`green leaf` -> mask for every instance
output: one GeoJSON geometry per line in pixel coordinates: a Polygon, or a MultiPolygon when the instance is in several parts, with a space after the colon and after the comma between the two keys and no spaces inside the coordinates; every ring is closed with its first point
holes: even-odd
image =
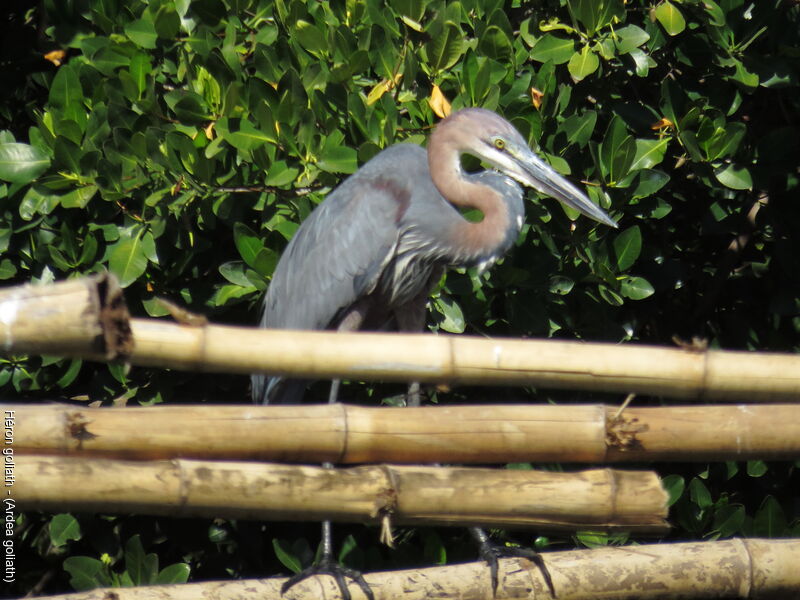
{"type": "Polygon", "coordinates": [[[218,129],[224,140],[239,150],[250,151],[254,150],[267,143],[276,143],[274,137],[258,129],[246,119],[221,119],[218,123],[218,129]]]}
{"type": "Polygon", "coordinates": [[[21,184],[27,184],[34,180],[50,166],[50,159],[44,152],[33,146],[20,143],[1,143],[0,148],[0,180],[21,184]]]}
{"type": "Polygon", "coordinates": [[[189,565],[185,563],[176,563],[166,567],[160,571],[155,579],[152,583],[156,585],[166,585],[186,583],[188,581],[191,571],[189,565]]]}
{"type": "Polygon", "coordinates": [[[757,478],[761,477],[767,473],[768,468],[765,462],[760,460],[752,460],[747,462],[747,472],[748,476],[757,478]]]}
{"type": "Polygon", "coordinates": [[[753,182],[749,169],[732,163],[728,164],[722,164],[714,167],[714,176],[719,182],[730,189],[741,190],[748,190],[752,189],[753,182]]]}
{"type": "Polygon", "coordinates": [[[157,37],[155,27],[149,14],[145,13],[143,18],[133,21],[125,25],[124,30],[128,38],[135,44],[145,49],[153,49],[156,47],[157,37]]]}
{"type": "Polygon", "coordinates": [[[674,36],[680,33],[684,30],[686,25],[685,20],[681,12],[675,5],[668,1],[664,1],[656,7],[654,13],[656,18],[665,30],[670,36],[674,36]]]}
{"type": "Polygon", "coordinates": [[[629,269],[639,257],[641,251],[642,243],[641,232],[637,224],[617,234],[613,242],[614,249],[617,260],[617,268],[623,272],[629,269]]]}
{"type": "Polygon", "coordinates": [[[357,150],[344,146],[336,146],[338,147],[325,148],[322,155],[316,165],[322,170],[331,173],[337,173],[352,174],[358,169],[357,158],[357,150]]]}
{"type": "Polygon", "coordinates": [[[298,20],[295,25],[294,33],[299,43],[309,52],[316,55],[322,55],[327,53],[328,49],[328,44],[322,31],[314,25],[304,20],[298,20]]]}
{"type": "Polygon", "coordinates": [[[135,236],[129,228],[123,233],[118,241],[111,247],[108,260],[109,269],[119,280],[121,287],[127,287],[137,280],[146,271],[148,261],[143,248],[141,229],[135,236]]]}
{"type": "Polygon", "coordinates": [[[277,263],[278,256],[273,250],[266,248],[258,235],[245,225],[237,222],[234,226],[234,242],[240,255],[247,265],[251,267],[262,276],[267,277],[271,276],[277,263]]]}
{"type": "Polygon", "coordinates": [[[731,537],[741,532],[743,526],[746,518],[746,513],[743,505],[736,504],[724,506],[715,512],[713,523],[713,530],[718,533],[721,537],[726,538],[731,537]]]}
{"type": "Polygon", "coordinates": [[[285,544],[282,540],[274,539],[273,538],[272,543],[276,556],[282,565],[294,573],[299,573],[302,569],[302,564],[298,557],[297,557],[284,548],[285,544]]]}
{"type": "Polygon", "coordinates": [[[688,487],[691,501],[700,509],[705,509],[711,506],[713,504],[710,493],[704,483],[698,477],[693,478],[688,487]]]}
{"type": "Polygon", "coordinates": [[[555,275],[550,278],[549,285],[549,292],[559,295],[567,295],[573,288],[575,284],[574,280],[568,277],[559,275],[555,275]]]}
{"type": "Polygon", "coordinates": [[[154,582],[158,572],[158,559],[157,555],[153,553],[145,554],[140,537],[138,534],[131,537],[125,545],[125,563],[126,571],[134,585],[148,585],[154,582]]]}
{"type": "Polygon", "coordinates": [[[455,334],[465,332],[466,324],[462,310],[458,303],[451,297],[442,293],[434,302],[435,307],[442,317],[439,323],[439,327],[444,331],[455,334]]]}
{"type": "Polygon", "coordinates": [[[64,560],[63,565],[64,570],[70,574],[70,584],[75,590],[80,591],[94,589],[100,587],[109,587],[111,584],[111,580],[106,571],[105,567],[101,561],[90,557],[82,556],[73,556],[64,560]]]}
{"type": "Polygon", "coordinates": [[[81,531],[78,521],[70,514],[63,513],[54,516],[49,525],[49,532],[52,545],[57,547],[65,544],[70,540],[77,540],[81,539],[81,531]]]}
{"type": "Polygon", "coordinates": [[[623,0],[570,0],[570,4],[577,20],[585,26],[586,32],[589,36],[593,36],[597,31],[620,20],[623,20],[625,16],[625,8],[623,0]]]}
{"type": "Polygon", "coordinates": [[[654,289],[650,283],[644,278],[636,276],[629,276],[622,279],[620,283],[620,292],[623,296],[633,300],[641,300],[649,297],[654,294],[654,289]]]}
{"type": "Polygon", "coordinates": [[[537,42],[531,51],[530,55],[533,60],[540,62],[544,62],[551,61],[555,64],[560,64],[567,63],[572,57],[575,52],[575,45],[573,40],[566,38],[562,38],[546,32],[537,42]]]}
{"type": "Polygon", "coordinates": [[[584,147],[588,142],[594,130],[597,119],[597,112],[592,110],[588,110],[583,113],[570,116],[559,126],[559,131],[563,131],[566,135],[568,144],[576,144],[580,147],[584,147]]]}
{"type": "Polygon", "coordinates": [[[610,122],[599,150],[599,156],[601,171],[605,174],[608,184],[614,186],[627,175],[636,153],[636,145],[633,137],[629,135],[624,121],[618,116],[614,116],[610,122]]]}
{"type": "Polygon", "coordinates": [[[784,535],[787,529],[788,523],[784,511],[780,504],[772,495],[768,495],[764,500],[755,515],[753,525],[753,535],[759,537],[778,537],[784,535]]]}
{"type": "Polygon", "coordinates": [[[648,139],[636,139],[636,150],[634,160],[630,167],[630,171],[634,171],[644,169],[648,169],[662,162],[669,142],[668,138],[654,140],[648,139]]]}
{"type": "Polygon", "coordinates": [[[627,54],[631,52],[647,42],[651,37],[646,31],[635,25],[628,25],[615,31],[616,36],[615,41],[617,52],[621,55],[627,54]]]}
{"type": "Polygon", "coordinates": [[[667,506],[671,506],[675,504],[682,495],[685,488],[685,481],[682,476],[675,474],[665,476],[662,480],[662,485],[668,494],[668,499],[667,506]]]}
{"type": "Polygon", "coordinates": [[[595,53],[586,44],[579,53],[574,53],[568,63],[568,69],[574,81],[576,82],[580,81],[597,70],[599,66],[599,59],[595,53]]]}
{"type": "MultiPolygon", "coordinates": [[[[635,186],[631,195],[631,199],[638,199],[647,197],[654,194],[664,187],[670,178],[666,173],[658,170],[642,169],[636,173],[635,186]]],[[[671,206],[665,203],[666,211],[657,215],[655,213],[650,215],[651,218],[661,219],[670,212],[671,206]]]]}
{"type": "Polygon", "coordinates": [[[15,276],[17,272],[16,266],[7,258],[3,258],[0,262],[0,280],[4,280],[9,279],[15,276]]]}
{"type": "Polygon", "coordinates": [[[448,69],[456,63],[463,53],[466,45],[463,34],[455,23],[447,21],[441,33],[433,38],[426,46],[426,50],[429,64],[431,69],[435,73],[448,69]]]}
{"type": "Polygon", "coordinates": [[[499,61],[507,61],[513,57],[513,47],[512,42],[504,30],[495,25],[489,25],[484,31],[479,41],[478,48],[481,53],[490,58],[499,61]]]}

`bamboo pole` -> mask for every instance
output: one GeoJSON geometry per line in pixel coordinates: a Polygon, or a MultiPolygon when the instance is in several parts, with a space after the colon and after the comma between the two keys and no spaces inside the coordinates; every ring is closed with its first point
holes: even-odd
{"type": "MultiPolygon", "coordinates": [[[[286,331],[213,325],[187,326],[154,319],[134,319],[129,322],[135,343],[130,359],[133,364],[187,370],[249,374],[264,372],[311,378],[326,378],[516,385],[644,393],[688,398],[745,401],[797,400],[800,395],[800,355],[732,352],[544,340],[487,339],[464,336],[361,333],[342,334],[314,331],[286,331]]],[[[30,291],[6,290],[5,300],[0,301],[0,333],[5,341],[5,352],[33,352],[107,360],[110,350],[97,344],[97,327],[85,328],[83,340],[67,325],[93,303],[85,292],[73,293],[68,303],[62,299],[47,303],[48,309],[37,311],[35,320],[19,320],[32,309],[23,308],[30,291]],[[58,316],[61,305],[70,305],[70,319],[58,316]]],[[[70,281],[59,285],[76,285],[70,281]]]]}
{"type": "Polygon", "coordinates": [[[5,353],[47,353],[54,349],[66,355],[80,356],[93,355],[105,360],[125,358],[131,353],[133,344],[129,323],[130,318],[121,289],[115,277],[107,272],[96,275],[73,279],[47,285],[23,285],[0,290],[0,338],[5,353]]]}
{"type": "Polygon", "coordinates": [[[263,330],[222,326],[184,327],[156,320],[133,319],[132,326],[137,346],[131,361],[135,364],[190,370],[238,373],[268,372],[302,377],[461,383],[493,385],[534,385],[543,387],[585,389],[627,393],[632,392],[702,399],[757,401],[786,399],[797,400],[800,395],[800,355],[743,352],[697,351],[673,348],[543,340],[487,339],[466,336],[357,333],[263,330]]]}
{"type": "Polygon", "coordinates": [[[142,462],[96,459],[15,455],[15,499],[21,510],[136,513],[161,515],[242,518],[264,520],[325,520],[367,522],[448,525],[480,525],[515,528],[524,527],[552,530],[599,529],[607,530],[622,529],[644,533],[666,532],[666,495],[655,473],[598,469],[572,473],[517,470],[430,467],[366,466],[340,469],[247,462],[243,463],[183,460],[142,462]]]}
{"type": "Polygon", "coordinates": [[[338,404],[283,406],[166,406],[115,408],[88,408],[59,404],[44,405],[0,404],[1,412],[12,411],[15,419],[14,444],[16,454],[55,454],[150,460],[176,458],[251,460],[304,463],[435,463],[490,464],[513,462],[574,462],[585,463],[775,459],[800,458],[800,404],[728,405],[626,408],[619,416],[617,407],[601,405],[532,405],[434,406],[418,408],[367,407],[338,404]]]}
{"type": "MultiPolygon", "coordinates": [[[[644,545],[544,553],[544,557],[559,600],[694,600],[702,598],[784,600],[800,596],[800,540],[735,539],[724,541],[644,545]]],[[[486,563],[475,562],[459,565],[366,574],[365,578],[378,600],[421,600],[432,598],[444,600],[470,598],[491,600],[493,596],[486,563]]],[[[113,596],[117,600],[238,600],[244,598],[281,599],[280,588],[286,578],[270,578],[257,580],[217,581],[178,585],[109,589],[46,597],[46,600],[107,600],[113,596]]],[[[509,598],[536,600],[550,597],[539,570],[525,559],[504,559],[500,561],[498,599],[509,598]]],[[[295,585],[285,597],[294,600],[312,600],[340,597],[336,584],[328,576],[318,576],[295,585]]],[[[358,585],[350,584],[349,590],[354,600],[363,600],[364,596],[358,585]]]]}

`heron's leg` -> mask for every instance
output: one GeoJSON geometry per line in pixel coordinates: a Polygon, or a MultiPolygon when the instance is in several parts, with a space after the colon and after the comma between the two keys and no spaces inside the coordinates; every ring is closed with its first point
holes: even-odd
{"type": "MultiPolygon", "coordinates": [[[[321,575],[328,575],[334,578],[340,591],[343,600],[351,600],[351,598],[346,579],[354,581],[369,600],[374,600],[374,594],[359,571],[345,567],[336,561],[333,554],[332,531],[331,521],[322,521],[321,538],[321,555],[319,561],[291,577],[281,586],[281,595],[296,584],[310,577],[321,575]]],[[[340,331],[357,331],[363,321],[364,313],[355,307],[343,319],[338,329],[340,331]]],[[[333,379],[331,383],[328,402],[333,403],[337,402],[341,379],[333,379]]],[[[326,469],[333,469],[333,463],[326,462],[321,465],[326,469]]]]}
{"type": "MultiPolygon", "coordinates": [[[[423,331],[425,327],[426,313],[426,309],[428,298],[428,286],[424,291],[418,295],[409,302],[395,311],[398,327],[401,332],[418,333],[423,331]]],[[[420,388],[420,382],[409,382],[406,400],[406,405],[410,407],[419,407],[421,403],[420,388]]],[[[441,276],[441,272],[437,271],[432,280],[437,280],[441,276]]]]}
{"type": "Polygon", "coordinates": [[[528,559],[536,565],[541,573],[552,597],[557,598],[550,574],[541,555],[533,550],[524,548],[500,546],[492,542],[486,532],[477,527],[470,527],[469,532],[478,544],[480,556],[489,565],[492,585],[493,595],[496,595],[498,584],[498,562],[500,558],[519,557],[528,559]]]}

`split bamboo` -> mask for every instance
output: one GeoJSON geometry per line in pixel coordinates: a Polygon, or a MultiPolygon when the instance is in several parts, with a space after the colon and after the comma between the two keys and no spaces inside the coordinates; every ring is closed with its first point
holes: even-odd
{"type": "Polygon", "coordinates": [[[7,353],[47,354],[52,350],[71,356],[95,355],[104,361],[124,358],[131,353],[133,341],[129,325],[130,318],[121,289],[114,275],[104,273],[47,285],[25,285],[0,289],[0,338],[3,342],[3,351],[7,353]]]}
{"type": "Polygon", "coordinates": [[[178,460],[151,462],[15,455],[15,501],[22,510],[122,513],[302,521],[317,520],[445,525],[480,525],[512,528],[529,527],[546,530],[619,529],[641,533],[665,533],[666,495],[656,474],[649,472],[634,472],[600,469],[571,473],[517,470],[379,465],[336,469],[266,463],[178,460]]]}
{"type": "Polygon", "coordinates": [[[13,411],[16,421],[14,444],[16,454],[54,454],[152,460],[175,458],[254,460],[279,462],[356,464],[369,463],[432,463],[493,464],[513,462],[574,462],[585,463],[775,459],[797,459],[800,455],[800,404],[649,407],[627,407],[619,416],[617,407],[600,405],[536,405],[432,406],[417,408],[368,407],[339,404],[284,406],[163,406],[120,408],[86,408],[67,405],[0,404],[0,411],[13,411]]]}
{"type": "MultiPolygon", "coordinates": [[[[702,598],[784,600],[800,596],[800,540],[738,539],[712,542],[646,545],[543,553],[559,600],[694,600],[702,598]]],[[[444,600],[470,598],[491,600],[493,596],[486,563],[477,562],[450,566],[366,574],[365,578],[378,600],[421,600],[432,598],[444,600]]],[[[285,578],[266,579],[130,588],[114,588],[113,596],[117,600],[239,600],[243,598],[281,599],[280,588],[285,578]]],[[[551,597],[537,567],[524,559],[504,559],[500,561],[498,598],[537,600],[551,597]]],[[[340,597],[336,584],[328,576],[318,576],[298,584],[284,597],[293,600],[312,600],[340,597]]],[[[87,592],[50,596],[43,600],[107,600],[112,597],[110,590],[95,590],[87,592]]],[[[364,595],[356,584],[349,585],[353,600],[364,600],[364,595]]]]}

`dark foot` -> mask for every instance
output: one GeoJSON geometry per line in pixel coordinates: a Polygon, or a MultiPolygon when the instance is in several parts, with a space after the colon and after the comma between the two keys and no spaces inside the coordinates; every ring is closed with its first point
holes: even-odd
{"type": "Polygon", "coordinates": [[[479,555],[488,565],[490,570],[493,594],[496,596],[498,585],[498,562],[500,558],[526,558],[536,565],[541,573],[552,597],[557,598],[550,574],[541,555],[535,551],[527,548],[501,546],[494,544],[481,529],[470,529],[471,533],[479,545],[479,555]]]}
{"type": "Polygon", "coordinates": [[[348,578],[357,584],[369,600],[374,600],[374,594],[360,572],[343,566],[337,563],[330,557],[322,557],[318,563],[307,568],[289,578],[281,587],[281,595],[285,594],[289,589],[298,583],[308,578],[320,575],[328,575],[334,578],[339,588],[343,600],[351,600],[351,596],[347,584],[346,578],[348,578]]]}

